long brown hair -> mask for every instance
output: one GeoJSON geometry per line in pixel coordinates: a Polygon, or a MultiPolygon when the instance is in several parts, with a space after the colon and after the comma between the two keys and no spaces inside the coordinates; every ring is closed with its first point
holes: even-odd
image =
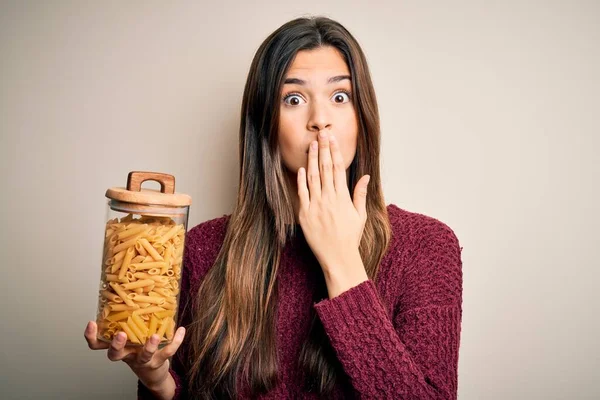
{"type": "MultiPolygon", "coordinates": [[[[188,327],[189,353],[188,387],[190,398],[236,398],[239,394],[240,377],[248,384],[253,395],[267,392],[277,385],[277,364],[274,320],[277,301],[277,274],[281,253],[286,243],[293,235],[294,214],[285,171],[277,145],[280,94],[285,74],[298,51],[314,49],[321,46],[333,46],[343,55],[351,73],[354,105],[359,123],[357,150],[349,172],[349,188],[352,195],[357,181],[366,173],[371,176],[366,204],[368,215],[359,249],[368,276],[373,280],[390,241],[391,231],[381,185],[379,165],[380,145],[380,128],[377,102],[365,56],[355,38],[339,23],[324,17],[295,19],[281,26],[262,43],[251,64],[243,96],[239,137],[240,174],[237,203],[228,221],[224,241],[214,264],[205,277],[196,296],[193,323],[188,327]]],[[[331,392],[341,374],[340,366],[314,309],[309,336],[301,350],[298,365],[307,375],[306,390],[325,395],[331,392]]]]}

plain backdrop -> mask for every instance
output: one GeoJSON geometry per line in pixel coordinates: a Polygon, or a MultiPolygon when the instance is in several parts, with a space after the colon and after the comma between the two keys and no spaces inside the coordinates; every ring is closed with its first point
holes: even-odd
{"type": "Polygon", "coordinates": [[[207,1],[188,2],[140,1],[39,1],[3,1],[0,7],[0,185],[1,334],[0,395],[3,399],[61,398],[74,399],[135,398],[136,378],[124,363],[111,363],[104,352],[89,351],[83,337],[84,326],[95,315],[106,207],[104,193],[108,187],[123,186],[130,170],[160,171],[176,175],[176,190],[193,196],[189,226],[232,212],[237,186],[237,141],[241,95],[252,56],[266,36],[288,20],[305,15],[326,15],[343,23],[359,41],[368,57],[381,112],[383,184],[387,203],[437,218],[453,228],[463,248],[464,295],[459,370],[460,399],[600,399],[598,339],[600,335],[598,233],[600,122],[600,3],[596,1],[347,1],[259,2],[207,1]]]}

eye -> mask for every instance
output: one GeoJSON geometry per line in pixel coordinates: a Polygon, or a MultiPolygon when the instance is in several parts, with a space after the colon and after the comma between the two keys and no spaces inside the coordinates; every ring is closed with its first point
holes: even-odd
{"type": "Polygon", "coordinates": [[[293,93],[291,93],[284,96],[283,102],[287,105],[292,106],[296,106],[301,104],[305,102],[299,94],[293,93]]]}
{"type": "Polygon", "coordinates": [[[350,101],[350,93],[346,91],[340,91],[336,93],[335,93],[333,97],[333,101],[338,104],[342,104],[346,103],[350,101]]]}

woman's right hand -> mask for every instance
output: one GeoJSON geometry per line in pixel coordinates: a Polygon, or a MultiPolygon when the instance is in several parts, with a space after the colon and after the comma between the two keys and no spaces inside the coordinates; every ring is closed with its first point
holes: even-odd
{"type": "Polygon", "coordinates": [[[108,349],[107,354],[108,358],[112,361],[124,361],[138,377],[141,382],[149,389],[154,392],[159,392],[163,390],[170,376],[169,369],[170,365],[169,358],[174,355],[182,343],[185,333],[185,327],[179,327],[176,332],[171,343],[157,351],[159,340],[157,334],[153,335],[148,339],[143,347],[125,347],[127,336],[125,332],[120,332],[115,336],[110,344],[97,339],[97,325],[94,321],[90,321],[86,327],[84,335],[90,349],[97,350],[108,349]]]}

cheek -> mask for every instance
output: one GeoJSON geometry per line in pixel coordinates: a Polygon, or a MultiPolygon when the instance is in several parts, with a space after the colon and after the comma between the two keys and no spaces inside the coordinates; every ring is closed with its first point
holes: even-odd
{"type": "Polygon", "coordinates": [[[302,164],[303,160],[301,158],[303,146],[302,148],[302,143],[298,140],[301,136],[297,130],[297,126],[294,120],[282,113],[280,117],[278,128],[278,144],[281,155],[282,162],[288,170],[296,171],[302,164]]]}
{"type": "Polygon", "coordinates": [[[339,136],[342,136],[338,138],[339,145],[345,165],[346,169],[350,166],[355,156],[357,147],[358,133],[358,128],[357,123],[348,123],[343,130],[344,133],[339,136]]]}
{"type": "Polygon", "coordinates": [[[352,162],[356,153],[356,138],[346,137],[340,144],[340,148],[345,167],[347,170],[352,162]]]}

